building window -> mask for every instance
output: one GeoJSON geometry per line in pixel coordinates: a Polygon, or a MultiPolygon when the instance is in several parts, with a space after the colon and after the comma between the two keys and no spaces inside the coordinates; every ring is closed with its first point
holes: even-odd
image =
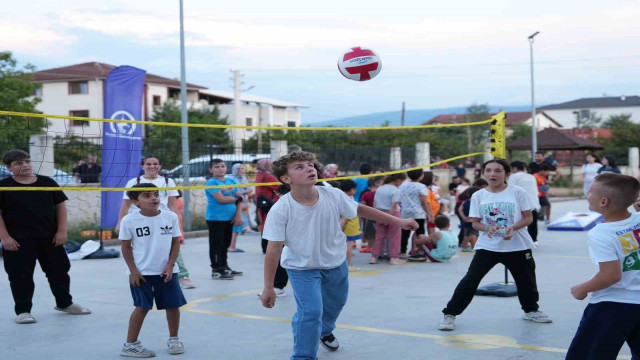
{"type": "Polygon", "coordinates": [[[69,94],[88,94],[88,82],[86,81],[78,81],[74,82],[69,82],[69,94]]]}
{"type": "Polygon", "coordinates": [[[296,122],[294,121],[288,121],[287,123],[287,127],[296,127],[296,122]]]}
{"type": "Polygon", "coordinates": [[[38,97],[42,97],[43,92],[42,91],[42,86],[39,87],[34,90],[34,96],[38,97]]]}
{"type": "MultiPolygon", "coordinates": [[[[69,112],[69,115],[73,117],[89,117],[89,110],[73,110],[69,112]]],[[[77,120],[71,120],[71,126],[87,126],[89,125],[89,121],[77,120]]]]}
{"type": "Polygon", "coordinates": [[[253,118],[251,117],[246,117],[246,126],[253,126],[253,118]]]}
{"type": "Polygon", "coordinates": [[[161,106],[161,96],[159,95],[153,95],[153,106],[161,106]]]}

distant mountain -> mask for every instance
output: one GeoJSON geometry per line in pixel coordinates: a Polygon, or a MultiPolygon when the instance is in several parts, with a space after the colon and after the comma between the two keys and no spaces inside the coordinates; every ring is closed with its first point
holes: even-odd
{"type": "MultiPolygon", "coordinates": [[[[391,126],[401,126],[401,111],[390,111],[388,112],[380,112],[344,118],[328,121],[310,123],[302,124],[312,126],[341,126],[358,127],[379,126],[388,121],[391,126]]],[[[405,111],[405,125],[419,125],[424,122],[429,120],[438,115],[443,114],[463,114],[467,112],[466,107],[452,107],[450,108],[429,109],[409,110],[405,111]]],[[[521,106],[508,106],[504,107],[498,106],[490,106],[490,112],[496,112],[503,110],[509,112],[526,111],[532,109],[528,106],[525,105],[521,106]]]]}

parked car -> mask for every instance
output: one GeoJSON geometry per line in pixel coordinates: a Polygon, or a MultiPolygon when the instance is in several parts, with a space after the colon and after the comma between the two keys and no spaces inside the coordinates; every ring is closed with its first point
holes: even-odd
{"type": "MultiPolygon", "coordinates": [[[[231,173],[231,168],[234,163],[242,162],[243,163],[249,163],[257,159],[270,158],[270,154],[243,154],[239,155],[235,154],[212,154],[198,157],[190,160],[189,163],[189,169],[190,181],[204,180],[209,177],[209,165],[211,160],[217,158],[223,160],[227,167],[227,174],[231,173]]],[[[167,172],[167,176],[173,179],[181,180],[183,176],[183,165],[179,165],[167,172]]]]}
{"type": "MultiPolygon", "coordinates": [[[[71,175],[63,171],[58,169],[54,169],[54,174],[53,178],[59,185],[76,184],[75,178],[71,175]]],[[[0,166],[0,180],[12,176],[11,172],[4,166],[0,166]]]]}

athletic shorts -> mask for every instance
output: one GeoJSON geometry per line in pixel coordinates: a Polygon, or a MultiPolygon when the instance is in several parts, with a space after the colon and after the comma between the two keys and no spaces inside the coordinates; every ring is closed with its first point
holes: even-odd
{"type": "Polygon", "coordinates": [[[152,309],[155,300],[157,310],[179,308],[187,303],[180,286],[178,277],[178,273],[174,273],[171,281],[164,283],[164,277],[157,275],[144,275],[145,281],[141,283],[141,288],[130,284],[131,293],[133,298],[135,307],[140,307],[144,309],[152,309]]]}
{"type": "Polygon", "coordinates": [[[349,236],[347,236],[346,240],[349,242],[354,242],[352,241],[360,240],[362,237],[360,233],[359,235],[349,236]]]}
{"type": "Polygon", "coordinates": [[[364,219],[363,235],[364,239],[374,239],[376,235],[376,225],[375,221],[368,219],[364,219]]]}
{"type": "Polygon", "coordinates": [[[550,203],[547,196],[541,196],[543,197],[539,197],[539,200],[540,206],[544,207],[545,206],[550,206],[550,203]]]}
{"type": "Polygon", "coordinates": [[[463,227],[463,236],[477,236],[479,235],[479,231],[474,229],[474,228],[463,227]]]}

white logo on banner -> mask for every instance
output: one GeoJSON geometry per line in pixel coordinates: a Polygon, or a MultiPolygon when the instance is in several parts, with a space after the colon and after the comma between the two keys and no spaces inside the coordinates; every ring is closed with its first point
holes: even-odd
{"type": "MultiPolygon", "coordinates": [[[[133,136],[137,125],[132,123],[109,123],[110,128],[112,133],[116,134],[129,136],[133,136]]],[[[122,110],[113,113],[110,119],[121,120],[135,120],[133,116],[129,112],[122,110]]]]}

